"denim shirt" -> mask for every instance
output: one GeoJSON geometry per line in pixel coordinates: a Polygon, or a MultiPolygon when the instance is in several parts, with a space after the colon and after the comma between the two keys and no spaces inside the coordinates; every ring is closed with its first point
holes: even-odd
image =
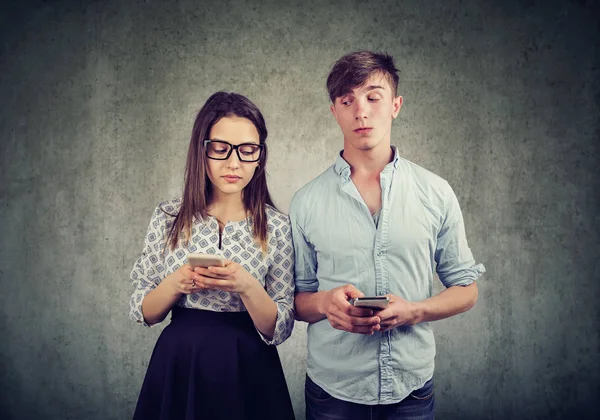
{"type": "MultiPolygon", "coordinates": [[[[436,175],[398,156],[398,150],[393,145],[394,157],[381,173],[382,206],[377,224],[350,177],[350,165],[340,155],[330,168],[303,187],[294,196],[290,209],[295,255],[296,292],[313,292],[329,290],[347,284],[353,284],[367,296],[393,294],[411,301],[420,301],[431,297],[435,271],[445,287],[471,285],[486,269],[475,262],[466,240],[463,219],[457,199],[448,183],[436,175]]],[[[425,384],[434,374],[435,342],[430,324],[425,322],[412,326],[403,326],[384,332],[377,332],[370,336],[345,332],[333,328],[326,319],[308,325],[307,375],[318,385],[337,399],[370,405],[397,403],[425,384]]]]}

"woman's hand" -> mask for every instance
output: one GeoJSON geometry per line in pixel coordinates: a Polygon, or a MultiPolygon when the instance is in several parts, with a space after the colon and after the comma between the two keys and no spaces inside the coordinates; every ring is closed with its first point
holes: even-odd
{"type": "Polygon", "coordinates": [[[196,293],[203,289],[200,285],[201,276],[196,273],[189,264],[185,264],[164,279],[167,284],[168,283],[174,293],[179,294],[191,294],[196,293]]]}
{"type": "Polygon", "coordinates": [[[196,282],[200,289],[205,289],[220,290],[237,293],[242,296],[247,295],[249,291],[261,284],[239,264],[226,259],[224,267],[213,266],[208,268],[197,267],[193,270],[200,278],[196,282]]]}
{"type": "Polygon", "coordinates": [[[146,295],[142,302],[142,313],[146,323],[151,325],[162,321],[166,316],[173,306],[181,296],[196,293],[204,289],[198,285],[200,276],[194,272],[189,264],[185,264],[172,273],[165,277],[160,284],[146,295]]]}

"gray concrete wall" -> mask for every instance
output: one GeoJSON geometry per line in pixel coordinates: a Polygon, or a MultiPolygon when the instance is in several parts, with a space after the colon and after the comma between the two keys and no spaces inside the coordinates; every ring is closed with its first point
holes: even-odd
{"type": "MultiPolygon", "coordinates": [[[[594,1],[387,1],[284,2],[115,1],[3,1],[0,10],[0,274],[0,417],[4,419],[124,419],[131,416],[147,363],[160,329],[145,330],[128,319],[129,272],[141,249],[149,217],[157,201],[180,195],[185,155],[194,115],[211,93],[222,88],[246,94],[263,110],[270,132],[269,186],[278,206],[286,212],[294,191],[329,165],[342,145],[341,133],[330,114],[324,84],[330,65],[343,54],[358,49],[384,50],[394,55],[402,72],[400,90],[405,102],[392,135],[403,156],[441,175],[453,185],[463,208],[470,247],[489,272],[480,282],[480,299],[473,311],[435,324],[438,347],[436,376],[439,419],[587,419],[598,406],[599,356],[600,93],[598,4],[594,1]]],[[[298,324],[291,339],[279,348],[298,418],[304,418],[305,325],[298,324]]]]}

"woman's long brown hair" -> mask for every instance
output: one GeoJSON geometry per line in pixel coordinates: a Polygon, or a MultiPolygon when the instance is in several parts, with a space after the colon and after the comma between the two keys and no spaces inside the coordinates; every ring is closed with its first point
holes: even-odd
{"type": "Polygon", "coordinates": [[[183,242],[188,243],[191,237],[192,224],[194,216],[204,218],[208,216],[207,207],[210,202],[213,187],[207,175],[204,140],[209,138],[211,129],[221,118],[232,116],[248,119],[257,128],[260,144],[264,144],[258,166],[251,180],[242,192],[244,207],[251,217],[253,222],[253,234],[265,252],[267,245],[267,228],[266,205],[274,206],[269,193],[266,180],[265,167],[267,160],[267,148],[266,141],[268,133],[264,119],[259,109],[248,99],[240,94],[224,92],[217,92],[210,97],[201,109],[196,117],[189,146],[186,165],[183,197],[180,209],[169,232],[167,241],[172,249],[176,247],[183,232],[183,242]]]}

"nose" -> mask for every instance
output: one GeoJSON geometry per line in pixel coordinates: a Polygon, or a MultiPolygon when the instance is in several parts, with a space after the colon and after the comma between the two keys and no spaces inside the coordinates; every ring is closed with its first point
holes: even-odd
{"type": "Polygon", "coordinates": [[[227,161],[227,166],[232,169],[236,169],[240,167],[240,161],[236,150],[232,150],[230,155],[227,161]]]}
{"type": "Polygon", "coordinates": [[[367,105],[360,100],[356,100],[354,103],[355,108],[354,111],[355,119],[358,120],[362,120],[367,118],[367,105]]]}

